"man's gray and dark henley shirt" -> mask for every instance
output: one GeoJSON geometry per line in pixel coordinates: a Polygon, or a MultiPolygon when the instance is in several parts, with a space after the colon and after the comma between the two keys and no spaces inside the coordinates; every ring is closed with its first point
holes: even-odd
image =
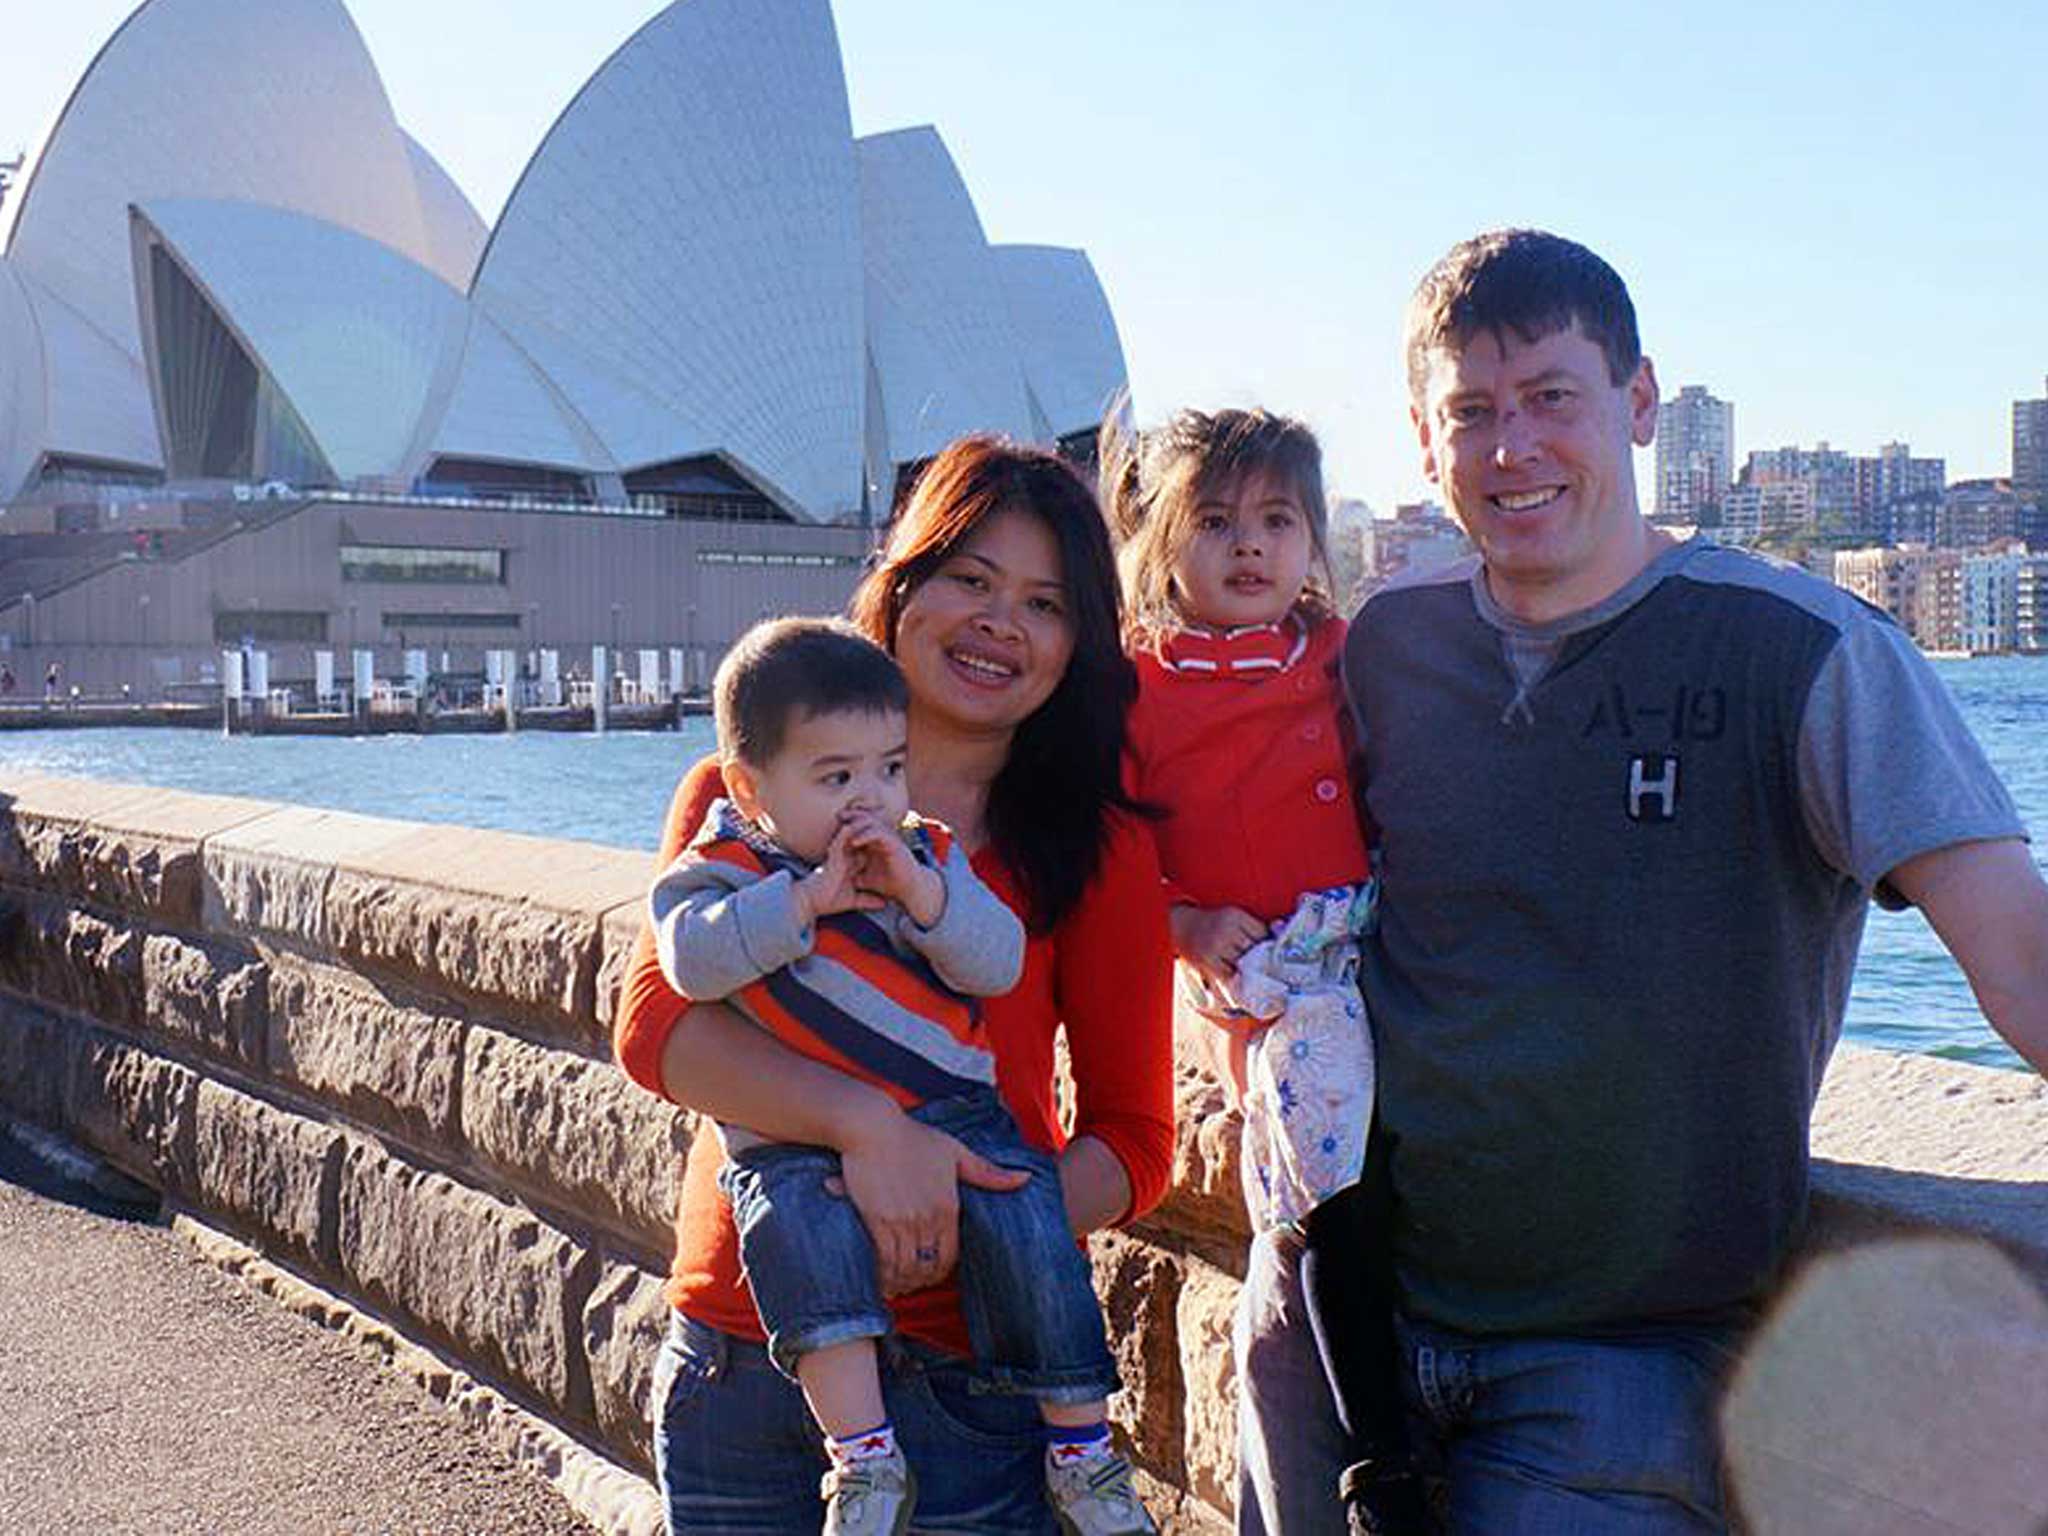
{"type": "Polygon", "coordinates": [[[1394,1194],[1393,1239],[1406,1309],[1466,1332],[1584,1332],[1735,1311],[1766,1287],[1795,1238],[1806,1207],[1809,1113],[1840,1026],[1868,902],[1888,872],[1915,855],[1960,842],[2025,835],[2015,810],[1938,679],[1896,625],[1858,600],[1799,571],[1697,540],[1671,548],[1607,602],[1549,625],[1522,625],[1494,604],[1476,560],[1382,589],[1363,606],[1346,645],[1346,682],[1358,721],[1381,895],[1362,980],[1378,1046],[1379,1106],[1394,1194]]]}

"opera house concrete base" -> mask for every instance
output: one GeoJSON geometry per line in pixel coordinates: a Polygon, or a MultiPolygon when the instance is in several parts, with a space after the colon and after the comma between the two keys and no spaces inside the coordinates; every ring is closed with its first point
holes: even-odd
{"type": "Polygon", "coordinates": [[[452,506],[335,497],[268,504],[132,503],[113,527],[91,534],[0,533],[0,572],[31,570],[29,589],[0,599],[0,661],[14,674],[19,702],[38,699],[49,666],[57,665],[61,703],[75,687],[83,701],[192,702],[219,698],[227,652],[264,656],[265,685],[254,693],[288,690],[296,707],[318,711],[353,684],[353,653],[369,651],[375,680],[397,705],[441,691],[440,708],[481,703],[490,683],[533,684],[514,704],[590,709],[594,652],[602,647],[610,668],[607,704],[668,705],[675,695],[701,693],[730,640],[764,616],[841,611],[860,575],[874,535],[858,527],[452,506]],[[540,696],[542,653],[555,658],[554,697],[540,696]],[[45,553],[6,561],[11,541],[26,541],[45,553]],[[511,653],[510,674],[492,678],[493,654],[511,653]],[[326,688],[320,687],[321,652],[334,659],[326,688]]]}

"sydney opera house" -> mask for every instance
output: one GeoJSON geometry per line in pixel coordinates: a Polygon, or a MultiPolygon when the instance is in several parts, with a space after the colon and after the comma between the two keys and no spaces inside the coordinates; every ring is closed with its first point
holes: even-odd
{"type": "Polygon", "coordinates": [[[829,0],[675,0],[624,42],[570,101],[534,152],[493,228],[398,120],[343,0],[146,0],[103,46],[0,207],[0,647],[68,657],[74,674],[187,680],[222,643],[310,646],[663,644],[713,650],[763,610],[836,606],[907,475],[953,436],[983,430],[1048,444],[1084,444],[1126,379],[1114,319],[1086,254],[1069,248],[991,244],[943,139],[928,126],[855,138],[829,0]]]}

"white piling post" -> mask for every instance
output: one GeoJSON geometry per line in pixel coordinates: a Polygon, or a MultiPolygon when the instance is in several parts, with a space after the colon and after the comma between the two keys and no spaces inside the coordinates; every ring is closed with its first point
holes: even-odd
{"type": "Polygon", "coordinates": [[[592,648],[592,674],[593,728],[598,733],[604,733],[607,728],[609,681],[609,656],[606,646],[595,644],[592,648]]]}
{"type": "Polygon", "coordinates": [[[492,679],[499,688],[506,729],[509,733],[517,730],[517,697],[518,669],[516,653],[510,648],[486,652],[487,674],[496,673],[492,679]]]}
{"type": "Polygon", "coordinates": [[[249,653],[247,692],[256,703],[259,713],[267,713],[270,693],[270,678],[269,657],[267,651],[255,650],[249,653]]]}
{"type": "Polygon", "coordinates": [[[245,689],[244,658],[239,650],[223,650],[221,671],[223,706],[223,734],[231,734],[240,716],[245,689]]]}

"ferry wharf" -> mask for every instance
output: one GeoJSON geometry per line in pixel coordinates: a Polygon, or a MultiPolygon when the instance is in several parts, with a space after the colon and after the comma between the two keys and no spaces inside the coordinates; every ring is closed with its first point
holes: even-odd
{"type": "Polygon", "coordinates": [[[482,735],[521,731],[573,733],[675,730],[683,719],[710,714],[708,699],[679,696],[659,703],[611,704],[602,715],[590,704],[522,707],[436,706],[430,703],[379,711],[230,709],[219,703],[161,702],[103,699],[0,705],[0,732],[159,727],[215,730],[239,735],[331,737],[388,735],[482,735]]]}

